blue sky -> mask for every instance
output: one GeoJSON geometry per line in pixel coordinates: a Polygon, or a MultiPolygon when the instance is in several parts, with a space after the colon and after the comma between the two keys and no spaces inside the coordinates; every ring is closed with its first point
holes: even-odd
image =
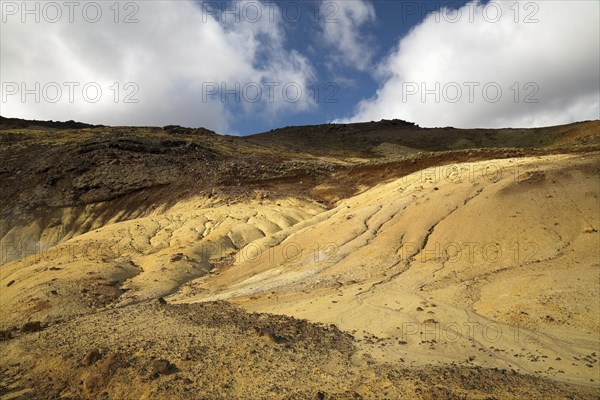
{"type": "Polygon", "coordinates": [[[75,2],[72,9],[59,2],[2,2],[0,46],[1,115],[9,117],[79,121],[115,125],[166,125],[203,126],[221,133],[244,135],[290,125],[365,121],[396,118],[412,121],[424,127],[444,126],[497,128],[547,126],[600,117],[600,50],[600,1],[462,1],[280,0],[188,0],[166,1],[157,0],[112,2],[75,2]]]}
{"type": "MultiPolygon", "coordinates": [[[[326,53],[328,49],[320,44],[319,25],[316,20],[315,10],[319,9],[321,19],[334,24],[339,12],[330,2],[303,2],[280,0],[276,2],[283,9],[290,3],[302,5],[302,17],[295,23],[296,8],[289,5],[289,19],[285,26],[289,31],[288,38],[289,46],[310,55],[310,49],[314,49],[318,52],[311,59],[316,70],[317,76],[309,91],[311,96],[315,96],[315,83],[319,89],[319,108],[311,112],[283,115],[272,127],[269,121],[261,121],[249,116],[239,121],[236,125],[237,130],[244,133],[259,132],[286,125],[321,124],[349,115],[354,106],[362,99],[372,97],[380,84],[372,75],[370,70],[362,71],[351,67],[338,64],[334,66],[328,65],[329,60],[318,55],[320,51],[326,53]]],[[[398,44],[399,40],[424,19],[426,15],[443,7],[458,8],[464,5],[467,1],[426,1],[411,2],[380,0],[371,2],[376,12],[376,20],[364,25],[361,34],[372,36],[374,54],[372,66],[376,66],[398,44]]]]}

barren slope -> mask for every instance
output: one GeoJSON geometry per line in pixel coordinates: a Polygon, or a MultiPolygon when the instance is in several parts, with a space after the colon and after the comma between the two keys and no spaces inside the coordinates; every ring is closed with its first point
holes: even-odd
{"type": "Polygon", "coordinates": [[[234,300],[250,310],[279,313],[337,325],[362,337],[366,348],[388,362],[397,362],[400,358],[417,364],[469,360],[470,364],[510,368],[579,383],[598,382],[597,350],[600,345],[600,260],[597,228],[600,224],[598,175],[600,156],[559,156],[503,160],[428,169],[373,189],[340,203],[338,207],[313,219],[313,225],[294,229],[281,244],[271,247],[264,241],[253,243],[248,250],[263,249],[262,254],[189,284],[185,291],[169,299],[177,303],[221,299],[234,300]],[[382,339],[374,343],[369,339],[372,334],[382,339]]]}
{"type": "Polygon", "coordinates": [[[600,394],[600,137],[598,121],[529,130],[486,130],[422,129],[403,121],[287,128],[247,138],[223,137],[202,129],[95,127],[83,124],[0,119],[0,398],[146,398],[159,399],[182,398],[473,398],[597,398],[600,394]]]}

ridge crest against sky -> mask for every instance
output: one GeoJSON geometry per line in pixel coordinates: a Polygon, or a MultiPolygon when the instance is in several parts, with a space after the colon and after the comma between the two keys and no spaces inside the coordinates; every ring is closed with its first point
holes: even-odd
{"type": "Polygon", "coordinates": [[[223,133],[244,135],[289,125],[366,121],[397,118],[412,121],[424,127],[451,126],[464,128],[535,127],[600,118],[600,2],[596,1],[379,1],[357,0],[287,1],[87,1],[83,2],[1,1],[0,47],[1,114],[6,117],[81,121],[114,125],[182,125],[208,128],[223,133]]]}

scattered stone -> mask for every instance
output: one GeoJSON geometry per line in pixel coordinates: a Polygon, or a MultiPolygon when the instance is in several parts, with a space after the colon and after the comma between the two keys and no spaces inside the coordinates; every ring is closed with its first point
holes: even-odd
{"type": "Polygon", "coordinates": [[[84,389],[90,394],[96,393],[108,385],[110,380],[117,370],[125,365],[124,354],[122,353],[117,353],[100,362],[97,362],[92,368],[92,372],[84,378],[83,383],[84,389]]]}
{"type": "Polygon", "coordinates": [[[158,300],[159,303],[163,305],[164,305],[168,304],[166,300],[162,297],[159,297],[158,300]]]}
{"type": "Polygon", "coordinates": [[[279,336],[278,336],[269,330],[261,328],[255,327],[254,328],[254,329],[257,335],[265,341],[277,344],[281,344],[285,342],[285,339],[279,336]]]}
{"type": "Polygon", "coordinates": [[[589,225],[584,228],[584,233],[593,233],[597,232],[597,229],[590,225],[589,225]]]}
{"type": "Polygon", "coordinates": [[[174,373],[178,370],[174,364],[167,360],[163,359],[160,359],[153,362],[152,367],[152,375],[151,373],[152,378],[156,378],[160,375],[166,375],[174,373]]]}
{"type": "Polygon", "coordinates": [[[0,341],[3,341],[12,339],[12,334],[10,330],[5,330],[7,331],[0,331],[0,341]]]}
{"type": "Polygon", "coordinates": [[[87,367],[97,362],[102,356],[99,350],[97,349],[91,349],[82,359],[82,365],[87,367]]]}
{"type": "Polygon", "coordinates": [[[31,321],[24,324],[21,329],[22,332],[37,332],[42,330],[41,322],[39,321],[31,321]]]}

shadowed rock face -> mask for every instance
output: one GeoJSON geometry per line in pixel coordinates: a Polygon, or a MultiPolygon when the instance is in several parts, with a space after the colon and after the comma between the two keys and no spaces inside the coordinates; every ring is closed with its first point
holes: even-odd
{"type": "Polygon", "coordinates": [[[383,398],[597,398],[599,333],[598,230],[600,226],[600,135],[597,121],[550,128],[493,130],[422,129],[404,121],[285,128],[245,138],[221,136],[203,129],[109,127],[1,118],[0,123],[0,365],[0,394],[9,398],[383,398]]]}

